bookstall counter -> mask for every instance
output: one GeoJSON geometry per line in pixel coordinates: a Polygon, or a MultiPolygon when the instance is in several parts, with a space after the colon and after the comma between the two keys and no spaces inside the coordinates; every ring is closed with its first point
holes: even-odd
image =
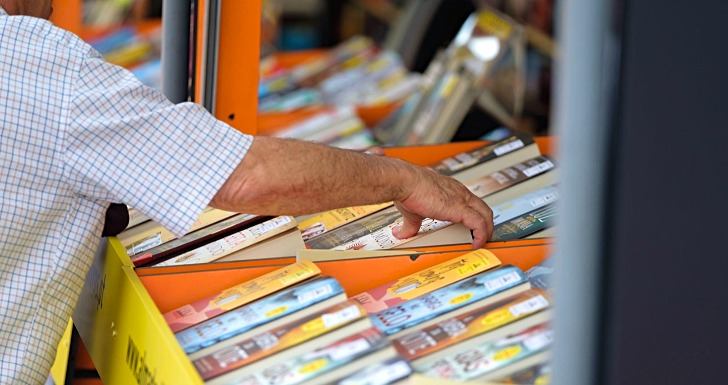
{"type": "MultiPolygon", "coordinates": [[[[103,241],[88,276],[79,303],[73,316],[74,322],[104,384],[203,384],[202,380],[173,335],[162,314],[177,307],[294,262],[295,257],[270,260],[231,262],[163,268],[135,268],[119,241],[112,237],[103,241]]],[[[415,257],[405,256],[335,261],[318,263],[323,273],[339,280],[349,296],[470,251],[468,245],[451,245],[426,248],[430,253],[415,257]],[[377,273],[361,274],[368,271],[377,273]]],[[[553,238],[488,243],[487,247],[505,264],[513,264],[525,270],[545,259],[552,252],[553,238]]],[[[427,164],[479,145],[484,142],[468,142],[429,146],[418,146],[388,149],[389,155],[405,158],[420,164],[427,164]]],[[[539,143],[546,154],[554,150],[551,138],[543,138],[539,143]]]]}

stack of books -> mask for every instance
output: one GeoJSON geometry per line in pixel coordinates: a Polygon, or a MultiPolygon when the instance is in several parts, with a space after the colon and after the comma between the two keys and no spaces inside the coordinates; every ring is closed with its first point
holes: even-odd
{"type": "MultiPolygon", "coordinates": [[[[164,317],[179,343],[207,384],[321,384],[329,381],[334,382],[350,375],[361,375],[360,371],[372,365],[385,364],[399,356],[385,335],[374,326],[364,308],[355,301],[348,299],[342,287],[335,278],[322,276],[319,268],[313,262],[301,261],[240,284],[218,293],[165,313],[164,317]]],[[[400,359],[408,370],[407,375],[411,372],[408,365],[400,359]]]]}
{"type": "Polygon", "coordinates": [[[148,218],[133,208],[129,208],[130,225],[117,236],[134,265],[140,267],[176,266],[214,262],[279,258],[294,256],[298,249],[305,247],[296,219],[291,216],[268,217],[237,213],[207,207],[186,235],[178,238],[160,224],[148,218]]]}
{"type": "Polygon", "coordinates": [[[525,77],[525,33],[522,25],[496,10],[488,7],[483,7],[468,18],[450,45],[435,56],[426,69],[417,88],[406,98],[401,107],[373,128],[375,138],[383,143],[393,145],[431,144],[451,142],[467,113],[475,106],[485,110],[505,127],[518,127],[515,119],[522,112],[525,77]]]}
{"type": "MultiPolygon", "coordinates": [[[[433,170],[461,181],[493,209],[495,227],[493,241],[498,241],[551,236],[555,235],[555,205],[558,200],[556,165],[553,159],[541,154],[533,138],[527,134],[516,132],[504,139],[445,159],[429,166],[433,170]]],[[[392,203],[344,208],[298,218],[300,230],[307,249],[347,250],[375,250],[422,247],[436,245],[464,244],[472,242],[470,231],[464,225],[429,219],[425,219],[417,236],[406,239],[397,239],[392,233],[392,229],[402,223],[402,217],[392,203]]]]}
{"type": "Polygon", "coordinates": [[[551,297],[547,291],[532,287],[527,276],[517,267],[503,264],[492,252],[480,248],[363,292],[349,295],[335,278],[324,276],[316,263],[305,259],[165,313],[164,317],[180,345],[206,384],[289,385],[301,384],[402,383],[412,375],[457,380],[500,380],[508,376],[523,376],[524,370],[539,366],[541,372],[548,370],[548,354],[552,342],[551,319],[551,297]]]}

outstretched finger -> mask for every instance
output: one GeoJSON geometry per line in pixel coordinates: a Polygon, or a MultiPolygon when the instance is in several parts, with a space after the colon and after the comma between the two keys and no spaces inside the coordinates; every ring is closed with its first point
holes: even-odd
{"type": "Polygon", "coordinates": [[[404,239],[409,238],[415,235],[419,232],[424,217],[413,213],[405,208],[397,202],[395,202],[395,206],[400,212],[402,214],[403,220],[402,224],[392,229],[392,232],[394,236],[400,239],[404,239]]]}

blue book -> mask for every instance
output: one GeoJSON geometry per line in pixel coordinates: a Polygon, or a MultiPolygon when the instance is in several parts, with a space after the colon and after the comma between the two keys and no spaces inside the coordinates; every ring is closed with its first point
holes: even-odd
{"type": "Polygon", "coordinates": [[[486,271],[389,308],[375,313],[370,316],[374,325],[391,338],[395,338],[404,333],[409,332],[408,328],[423,328],[436,323],[445,318],[451,318],[476,308],[487,305],[529,289],[530,285],[526,276],[518,267],[507,265],[496,269],[486,271]]]}
{"type": "Polygon", "coordinates": [[[235,309],[176,333],[175,336],[180,345],[187,354],[193,354],[193,358],[207,353],[209,347],[216,349],[245,338],[251,333],[256,332],[259,327],[271,328],[294,319],[303,317],[338,302],[346,300],[346,295],[343,288],[333,277],[317,277],[260,299],[247,305],[235,309]]]}
{"type": "Polygon", "coordinates": [[[559,194],[556,185],[552,185],[523,195],[493,207],[492,206],[494,225],[498,225],[527,213],[533,210],[538,209],[558,200],[559,194]]]}

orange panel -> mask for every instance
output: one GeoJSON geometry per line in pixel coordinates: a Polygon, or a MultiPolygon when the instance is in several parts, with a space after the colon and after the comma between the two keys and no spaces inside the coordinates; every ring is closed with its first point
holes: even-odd
{"type": "MultiPolygon", "coordinates": [[[[140,279],[159,309],[163,313],[196,300],[257,277],[274,270],[283,265],[294,263],[292,259],[281,260],[257,261],[256,265],[243,262],[232,262],[216,267],[207,265],[187,266],[187,272],[162,268],[139,269],[140,279]],[[209,268],[213,270],[198,270],[209,268]]],[[[323,274],[337,278],[349,295],[353,295],[401,277],[472,251],[467,245],[450,245],[416,249],[419,251],[430,251],[413,259],[407,256],[361,259],[317,263],[323,274]]],[[[550,254],[553,246],[551,239],[489,243],[486,247],[499,257],[504,264],[512,264],[525,270],[540,262],[550,254]]]]}
{"type": "Polygon", "coordinates": [[[221,5],[220,35],[215,116],[221,120],[241,131],[250,134],[257,134],[257,106],[260,39],[261,0],[254,1],[224,0],[221,5]]]}
{"type": "Polygon", "coordinates": [[[83,28],[82,23],[82,6],[83,0],[55,0],[53,3],[53,12],[50,19],[55,25],[71,32],[80,36],[83,28]]]}
{"type": "Polygon", "coordinates": [[[432,145],[417,145],[385,148],[384,151],[389,156],[405,159],[413,163],[424,166],[432,164],[443,159],[481,146],[488,142],[482,141],[470,141],[466,142],[460,142],[432,145]]]}

